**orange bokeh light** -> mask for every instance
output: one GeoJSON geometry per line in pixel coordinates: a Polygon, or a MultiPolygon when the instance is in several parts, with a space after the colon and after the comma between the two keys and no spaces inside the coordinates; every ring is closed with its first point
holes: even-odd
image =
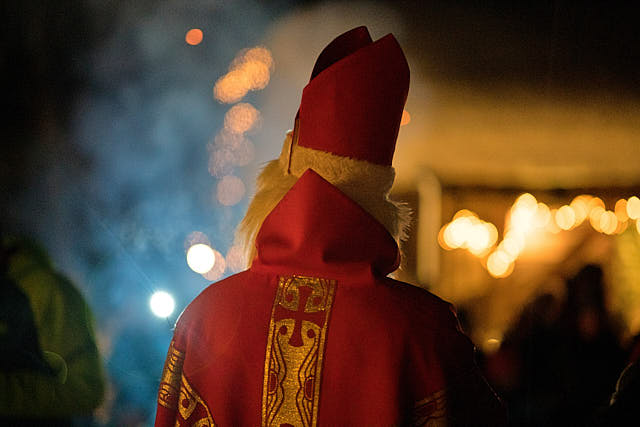
{"type": "Polygon", "coordinates": [[[186,33],[185,40],[187,44],[195,46],[201,43],[203,39],[203,34],[202,30],[195,28],[191,29],[186,33]]]}

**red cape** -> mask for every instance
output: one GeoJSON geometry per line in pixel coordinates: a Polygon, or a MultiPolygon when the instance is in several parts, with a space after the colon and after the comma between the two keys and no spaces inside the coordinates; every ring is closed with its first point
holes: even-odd
{"type": "Polygon", "coordinates": [[[265,220],[256,241],[258,254],[250,269],[207,287],[187,308],[178,321],[161,381],[156,426],[193,425],[248,426],[310,426],[473,425],[499,426],[505,423],[502,407],[475,367],[472,342],[461,332],[451,305],[426,291],[385,277],[398,266],[398,247],[387,231],[363,209],[310,169],[306,172],[265,220]]]}

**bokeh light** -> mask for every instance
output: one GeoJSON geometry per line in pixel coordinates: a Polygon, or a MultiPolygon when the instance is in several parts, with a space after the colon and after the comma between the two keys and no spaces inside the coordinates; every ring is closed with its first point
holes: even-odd
{"type": "Polygon", "coordinates": [[[195,272],[201,274],[208,272],[214,265],[216,260],[213,249],[208,244],[199,243],[192,246],[188,249],[186,257],[188,266],[195,272]]]}
{"type": "Polygon", "coordinates": [[[201,275],[209,281],[213,282],[219,280],[223,275],[226,269],[226,264],[225,259],[220,252],[216,250],[212,250],[215,262],[212,268],[206,272],[201,275]]]}
{"type": "Polygon", "coordinates": [[[599,218],[599,227],[602,232],[609,235],[614,234],[618,226],[618,221],[617,217],[614,212],[606,210],[602,213],[599,218]]]}
{"type": "Polygon", "coordinates": [[[199,231],[193,231],[186,237],[184,243],[184,247],[185,251],[194,245],[199,243],[204,244],[210,246],[211,244],[209,239],[207,235],[199,231]]]}
{"type": "Polygon", "coordinates": [[[156,316],[161,318],[165,318],[171,315],[175,308],[175,303],[174,298],[167,292],[161,291],[154,292],[149,301],[149,305],[152,312],[156,316]]]}
{"type": "Polygon", "coordinates": [[[190,45],[197,45],[201,43],[203,39],[203,34],[202,30],[196,28],[192,29],[191,29],[186,33],[185,38],[186,43],[190,45]]]}
{"type": "Polygon", "coordinates": [[[597,231],[602,231],[601,224],[600,219],[601,221],[601,217],[605,212],[605,211],[604,207],[598,205],[598,206],[593,207],[590,211],[589,216],[589,220],[592,227],[597,231]]]}
{"type": "Polygon", "coordinates": [[[626,204],[626,208],[627,212],[629,218],[634,219],[640,219],[640,198],[633,196],[628,199],[626,204]]]}
{"type": "Polygon", "coordinates": [[[534,196],[529,193],[525,193],[518,197],[510,211],[508,221],[508,228],[512,228],[526,233],[531,230],[534,224],[534,218],[538,207],[538,203],[534,196]]]}
{"type": "Polygon", "coordinates": [[[227,175],[219,179],[216,190],[216,198],[218,202],[225,206],[232,206],[241,201],[244,196],[246,191],[245,186],[241,179],[232,175],[227,175]]]}
{"type": "Polygon", "coordinates": [[[235,105],[226,112],[224,119],[224,126],[227,131],[238,134],[242,134],[255,128],[258,123],[260,118],[260,114],[258,110],[250,104],[246,103],[240,103],[235,105]]]}
{"type": "Polygon", "coordinates": [[[520,254],[523,250],[525,246],[525,239],[523,234],[517,231],[511,230],[505,236],[503,240],[499,245],[499,249],[503,251],[511,260],[515,260],[520,254]]]}
{"type": "Polygon", "coordinates": [[[547,226],[551,218],[550,208],[546,204],[542,203],[538,203],[534,217],[534,226],[537,228],[543,228],[547,226]]]}
{"type": "Polygon", "coordinates": [[[260,90],[265,88],[270,80],[270,75],[274,65],[273,58],[270,51],[264,47],[260,46],[241,51],[232,62],[228,73],[223,76],[215,83],[213,91],[215,99],[223,103],[231,103],[238,102],[250,91],[260,90]]]}
{"type": "Polygon", "coordinates": [[[571,202],[569,206],[573,209],[575,216],[575,222],[576,226],[580,225],[587,218],[589,214],[591,196],[587,195],[581,195],[574,198],[571,202]]]}
{"type": "Polygon", "coordinates": [[[447,227],[445,231],[444,237],[445,241],[449,247],[456,248],[462,247],[465,243],[468,235],[470,232],[473,225],[471,221],[468,217],[460,217],[451,222],[447,227]]]}
{"type": "Polygon", "coordinates": [[[621,199],[616,202],[614,209],[614,211],[617,217],[620,222],[624,222],[628,220],[629,218],[627,211],[627,200],[623,199],[621,199]]]}
{"type": "Polygon", "coordinates": [[[489,255],[487,259],[487,270],[493,277],[498,278],[502,278],[506,277],[512,273],[513,269],[513,263],[509,256],[501,250],[498,250],[489,255]]]}
{"type": "Polygon", "coordinates": [[[242,271],[246,265],[245,258],[241,246],[237,245],[232,245],[229,249],[226,256],[226,267],[230,270],[235,273],[242,271]]]}
{"type": "Polygon", "coordinates": [[[446,250],[450,250],[458,248],[467,249],[473,254],[477,256],[483,256],[490,248],[494,246],[498,238],[498,232],[496,226],[490,223],[479,219],[477,215],[469,210],[464,209],[457,212],[454,216],[452,221],[441,228],[438,237],[438,241],[441,247],[446,250]]]}
{"type": "Polygon", "coordinates": [[[576,217],[575,212],[570,206],[566,205],[560,207],[555,214],[555,218],[556,223],[560,229],[565,230],[569,230],[575,225],[575,221],[576,217]]]}

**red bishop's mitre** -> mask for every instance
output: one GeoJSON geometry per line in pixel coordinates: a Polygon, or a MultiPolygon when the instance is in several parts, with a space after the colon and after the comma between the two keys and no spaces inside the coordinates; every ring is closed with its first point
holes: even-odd
{"type": "Polygon", "coordinates": [[[374,42],[365,27],[358,27],[337,37],[322,51],[315,64],[309,84],[304,88],[298,114],[297,145],[384,166],[391,166],[401,119],[409,88],[409,68],[402,50],[394,36],[389,34],[374,42]]]}

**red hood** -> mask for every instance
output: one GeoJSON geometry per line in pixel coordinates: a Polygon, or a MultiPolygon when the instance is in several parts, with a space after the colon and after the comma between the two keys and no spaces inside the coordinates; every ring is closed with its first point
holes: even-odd
{"type": "Polygon", "coordinates": [[[396,269],[399,264],[399,252],[396,242],[385,228],[362,208],[315,172],[309,168],[266,218],[256,238],[257,255],[250,268],[255,271],[266,271],[278,274],[296,274],[323,277],[356,279],[360,276],[385,276],[396,269]]]}

